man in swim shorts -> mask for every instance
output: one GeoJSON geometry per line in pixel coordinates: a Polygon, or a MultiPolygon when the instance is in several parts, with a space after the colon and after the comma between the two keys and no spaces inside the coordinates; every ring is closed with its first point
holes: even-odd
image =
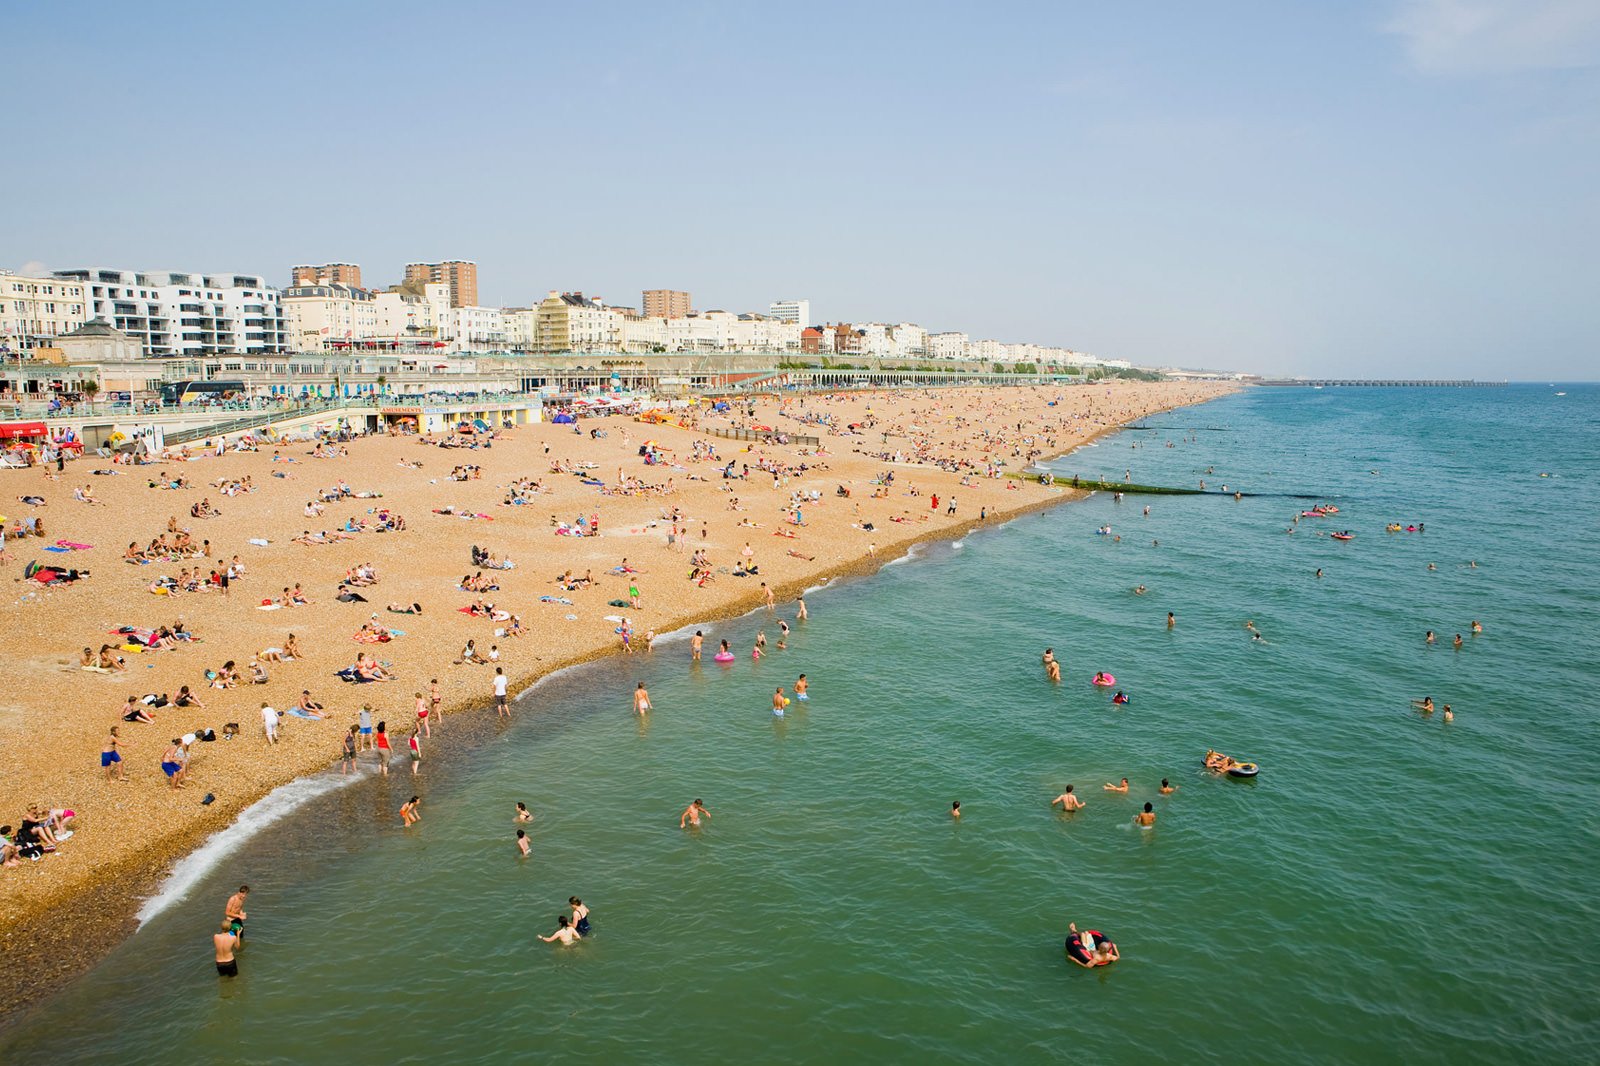
{"type": "Polygon", "coordinates": [[[1143,828],[1153,827],[1157,818],[1153,810],[1153,805],[1149,802],[1145,802],[1143,811],[1137,814],[1134,819],[1135,824],[1143,828]]]}
{"type": "Polygon", "coordinates": [[[216,966],[219,975],[225,977],[236,977],[239,972],[235,953],[241,946],[240,937],[232,928],[232,923],[225,919],[220,924],[221,931],[213,935],[216,966]]]}
{"type": "Polygon", "coordinates": [[[243,909],[250,890],[248,885],[241,885],[236,893],[229,898],[225,906],[225,921],[230,931],[241,943],[247,914],[243,909]]]}

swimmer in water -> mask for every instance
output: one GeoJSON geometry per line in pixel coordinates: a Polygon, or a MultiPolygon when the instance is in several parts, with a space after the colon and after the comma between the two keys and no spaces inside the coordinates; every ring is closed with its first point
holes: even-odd
{"type": "Polygon", "coordinates": [[[526,858],[530,853],[530,845],[527,839],[526,832],[521,828],[516,831],[516,843],[521,855],[526,858]]]}
{"type": "Polygon", "coordinates": [[[587,936],[591,930],[591,925],[589,920],[590,910],[577,896],[569,897],[569,904],[572,908],[572,923],[574,928],[580,936],[587,936]]]}
{"type": "Polygon", "coordinates": [[[1168,795],[1177,790],[1177,786],[1170,785],[1167,779],[1163,778],[1159,790],[1159,794],[1168,795]]]}
{"type": "Polygon", "coordinates": [[[1431,696],[1426,696],[1421,700],[1412,700],[1411,702],[1414,708],[1418,709],[1422,714],[1430,714],[1434,712],[1435,708],[1434,702],[1431,696]]]}
{"type": "Polygon", "coordinates": [[[1129,780],[1124,776],[1119,784],[1107,783],[1103,786],[1104,790],[1122,793],[1127,793],[1129,790],[1129,780]]]}
{"type": "Polygon", "coordinates": [[[517,801],[516,806],[515,822],[532,822],[533,816],[523,801],[517,801]]]}
{"type": "Polygon", "coordinates": [[[1084,808],[1086,804],[1073,794],[1073,785],[1068,784],[1060,795],[1051,801],[1052,808],[1058,803],[1062,805],[1063,811],[1067,813],[1073,812],[1084,808]]]}
{"type": "Polygon", "coordinates": [[[559,941],[563,946],[571,946],[580,939],[581,935],[572,926],[570,919],[567,915],[559,915],[558,920],[558,927],[551,936],[539,936],[541,940],[547,943],[559,941]]]}
{"type": "Polygon", "coordinates": [[[1436,642],[1434,631],[1428,630],[1425,635],[1425,644],[1432,645],[1436,642]]]}
{"type": "Polygon", "coordinates": [[[1473,620],[1470,628],[1472,633],[1475,635],[1481,634],[1483,630],[1481,623],[1477,620],[1473,620]]]}
{"type": "Polygon", "coordinates": [[[643,716],[652,708],[647,691],[642,681],[637,683],[633,701],[633,708],[636,713],[643,716]]]}
{"type": "Polygon", "coordinates": [[[1450,722],[1454,720],[1454,714],[1452,708],[1448,703],[1443,706],[1443,721],[1450,722]]]}
{"type": "Polygon", "coordinates": [[[1463,636],[1458,632],[1453,639],[1453,647],[1458,650],[1463,647],[1463,636]]]}
{"type": "Polygon", "coordinates": [[[1319,579],[1323,577],[1323,569],[1319,567],[1315,572],[1315,576],[1319,579]]]}
{"type": "Polygon", "coordinates": [[[1174,613],[1169,611],[1167,614],[1167,619],[1166,626],[1170,629],[1175,627],[1175,617],[1174,613]]]}
{"type": "Polygon", "coordinates": [[[794,684],[795,696],[796,700],[809,701],[807,674],[801,673],[794,684]]]}
{"type": "Polygon", "coordinates": [[[785,712],[785,707],[789,703],[789,699],[785,696],[782,685],[776,687],[773,701],[772,712],[774,716],[782,717],[785,712]]]}
{"type": "Polygon", "coordinates": [[[958,820],[961,816],[960,806],[961,808],[960,800],[958,800],[952,802],[950,813],[951,817],[958,820]]]}
{"type": "Polygon", "coordinates": [[[701,818],[703,817],[709,820],[711,816],[709,811],[705,808],[701,799],[697,798],[685,809],[680,818],[680,829],[689,824],[699,828],[701,818]]]}
{"type": "Polygon", "coordinates": [[[697,630],[691,640],[691,662],[700,662],[703,643],[703,631],[697,630]]]}
{"type": "Polygon", "coordinates": [[[1044,666],[1049,680],[1059,682],[1061,678],[1060,664],[1053,655],[1053,648],[1047,648],[1042,656],[1042,662],[1044,666]]]}
{"type": "Polygon", "coordinates": [[[1156,818],[1151,802],[1145,802],[1143,811],[1135,815],[1134,820],[1135,824],[1143,828],[1150,828],[1155,824],[1156,818]]]}
{"type": "Polygon", "coordinates": [[[1427,571],[1436,571],[1437,567],[1435,563],[1431,562],[1427,566],[1427,571]]]}
{"type": "Polygon", "coordinates": [[[1146,593],[1147,589],[1142,583],[1133,590],[1136,595],[1142,595],[1146,593]]]}

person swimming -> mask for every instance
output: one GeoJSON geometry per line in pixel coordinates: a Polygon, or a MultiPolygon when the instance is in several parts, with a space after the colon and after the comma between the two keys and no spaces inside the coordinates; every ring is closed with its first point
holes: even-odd
{"type": "Polygon", "coordinates": [[[1112,698],[1111,703],[1118,705],[1126,705],[1130,703],[1130,698],[1119,689],[1112,698]]]}

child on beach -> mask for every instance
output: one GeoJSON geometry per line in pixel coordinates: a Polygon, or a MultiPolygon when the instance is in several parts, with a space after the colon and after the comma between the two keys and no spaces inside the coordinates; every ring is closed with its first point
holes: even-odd
{"type": "Polygon", "coordinates": [[[420,802],[418,796],[414,795],[400,807],[399,812],[403,820],[403,826],[408,827],[420,821],[420,815],[417,810],[420,802]]]}

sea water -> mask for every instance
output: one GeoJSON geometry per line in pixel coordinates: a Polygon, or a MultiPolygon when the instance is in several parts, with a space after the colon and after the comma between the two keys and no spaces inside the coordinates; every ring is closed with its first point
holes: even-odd
{"type": "Polygon", "coordinates": [[[1184,1062],[1188,1061],[1577,1062],[1600,1058],[1596,731],[1600,388],[1515,386],[1497,389],[1265,389],[1159,416],[1054,463],[1057,472],[1252,495],[1093,497],[930,547],[915,561],[811,595],[807,623],[789,606],[705,629],[740,651],[733,665],[691,664],[683,642],[565,674],[525,695],[511,723],[446,718],[416,779],[402,766],[297,806],[200,877],[88,975],[0,1040],[5,1063],[310,1062],[1184,1062]],[[249,942],[238,979],[217,979],[208,937],[238,883],[251,883],[249,942]],[[1069,921],[1114,938],[1122,961],[1090,972],[1069,965],[1061,947],[1069,921]],[[572,949],[539,943],[574,894],[593,907],[594,935],[572,949]],[[1199,766],[1208,747],[1260,764],[1254,781],[1217,778],[1199,766]],[[770,697],[804,671],[813,697],[774,718],[770,697]],[[515,801],[533,809],[531,859],[516,854],[515,801]],[[701,830],[679,830],[679,812],[698,796],[712,813],[701,830]],[[1109,670],[1132,701],[1119,709],[1089,678],[1109,670]],[[656,707],[646,722],[631,715],[631,689],[643,679],[656,707]],[[1070,782],[1088,808],[1065,816],[1049,803],[1070,782]],[[1046,681],[1038,656],[1050,645],[1064,665],[1061,684],[1046,681]],[[395,809],[415,790],[423,821],[403,830],[395,809]],[[1454,707],[1453,723],[1410,707],[1422,695],[1454,707]],[[1340,507],[1335,517],[1291,519],[1318,500],[1340,507]],[[1159,816],[1152,831],[1131,822],[1146,801],[1159,816]],[[757,630],[767,633],[768,657],[748,657],[757,630]],[[777,616],[795,627],[781,652],[777,616]],[[1127,795],[1101,789],[1127,776],[1127,795]]]}

